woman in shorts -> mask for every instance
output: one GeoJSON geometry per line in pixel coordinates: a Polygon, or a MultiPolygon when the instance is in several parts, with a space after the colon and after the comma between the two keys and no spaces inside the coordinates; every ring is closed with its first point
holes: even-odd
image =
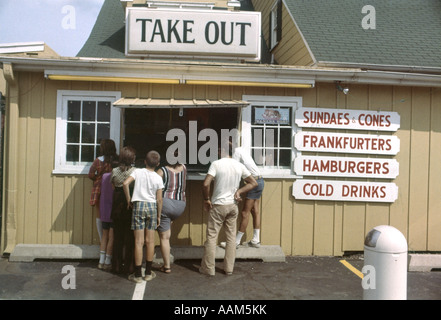
{"type": "Polygon", "coordinates": [[[181,216],[185,209],[186,205],[186,194],[185,196],[187,169],[185,165],[178,163],[174,165],[167,165],[160,168],[157,172],[162,178],[164,183],[163,200],[163,206],[162,208],[160,224],[157,229],[159,233],[160,241],[160,246],[164,264],[159,270],[165,273],[171,273],[170,264],[170,247],[171,225],[174,220],[181,216]]]}

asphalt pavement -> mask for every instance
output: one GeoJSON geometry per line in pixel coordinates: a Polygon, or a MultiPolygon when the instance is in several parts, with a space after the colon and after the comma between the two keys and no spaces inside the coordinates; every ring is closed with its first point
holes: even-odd
{"type": "MultiPolygon", "coordinates": [[[[262,262],[261,260],[237,259],[233,275],[225,275],[222,270],[222,260],[216,260],[216,275],[210,277],[199,273],[200,260],[176,260],[172,266],[172,271],[169,275],[156,270],[156,278],[151,281],[138,284],[130,282],[125,275],[119,275],[97,269],[97,260],[38,260],[31,262],[11,262],[6,258],[0,259],[0,300],[112,300],[153,300],[158,303],[167,302],[165,312],[176,313],[192,311],[185,306],[197,306],[205,302],[216,303],[241,303],[236,312],[258,312],[252,307],[267,305],[263,312],[269,312],[268,309],[275,301],[287,303],[302,300],[363,300],[363,291],[360,277],[353,271],[363,269],[363,255],[354,255],[346,257],[286,257],[285,262],[262,262]],[[352,266],[354,270],[349,269],[348,265],[352,266]]],[[[407,300],[441,300],[441,271],[408,272],[407,283],[407,300]]],[[[154,264],[154,269],[159,268],[159,264],[154,264]]]]}

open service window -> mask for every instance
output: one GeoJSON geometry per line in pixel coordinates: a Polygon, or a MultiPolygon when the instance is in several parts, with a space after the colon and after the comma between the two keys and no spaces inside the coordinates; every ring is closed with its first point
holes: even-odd
{"type": "Polygon", "coordinates": [[[124,145],[134,147],[137,155],[136,167],[143,167],[146,153],[151,150],[157,150],[161,156],[161,165],[165,165],[167,161],[167,151],[173,153],[177,150],[181,157],[180,162],[186,164],[189,173],[206,173],[211,161],[218,159],[218,148],[220,144],[222,132],[230,132],[238,127],[240,111],[240,107],[169,107],[124,107],[124,145]]]}
{"type": "Polygon", "coordinates": [[[249,152],[260,169],[264,177],[295,177],[293,166],[295,157],[299,155],[294,146],[294,136],[296,132],[300,130],[295,124],[294,117],[296,110],[302,107],[302,97],[272,96],[245,96],[242,98],[250,104],[242,110],[242,147],[249,152]]]}
{"type": "Polygon", "coordinates": [[[99,156],[99,147],[101,139],[113,139],[118,149],[120,136],[120,110],[112,107],[113,102],[120,98],[120,92],[94,91],[58,90],[57,95],[57,103],[56,134],[54,174],[87,174],[91,165],[95,158],[99,156]]]}

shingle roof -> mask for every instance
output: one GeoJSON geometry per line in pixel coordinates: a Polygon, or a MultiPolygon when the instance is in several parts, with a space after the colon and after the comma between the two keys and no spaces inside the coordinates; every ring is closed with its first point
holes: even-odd
{"type": "Polygon", "coordinates": [[[79,57],[89,57],[112,58],[125,58],[124,50],[125,51],[124,45],[125,33],[124,10],[119,0],[105,0],[89,37],[77,55],[79,57]]]}
{"type": "Polygon", "coordinates": [[[441,0],[284,0],[286,5],[302,33],[313,54],[318,62],[335,62],[388,65],[434,67],[441,67],[441,0]],[[366,4],[375,7],[376,29],[363,29],[361,22],[368,13],[362,13],[362,9],[366,4]]]}

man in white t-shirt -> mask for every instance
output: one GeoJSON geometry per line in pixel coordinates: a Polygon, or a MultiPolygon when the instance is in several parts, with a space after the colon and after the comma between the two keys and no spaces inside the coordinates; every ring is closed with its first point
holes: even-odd
{"type": "Polygon", "coordinates": [[[151,151],[147,153],[145,161],[146,168],[134,170],[128,178],[123,182],[123,189],[129,206],[133,205],[131,230],[134,230],[135,244],[134,257],[135,255],[135,272],[129,276],[129,280],[138,283],[143,281],[141,270],[143,254],[144,241],[146,245],[146,267],[144,280],[149,281],[156,277],[155,273],[151,270],[154,253],[154,243],[155,231],[160,222],[162,206],[162,190],[164,187],[162,178],[155,172],[155,168],[159,165],[160,159],[159,153],[155,151],[151,151]],[[129,186],[133,181],[135,182],[132,196],[130,197],[129,186]]]}
{"type": "Polygon", "coordinates": [[[241,200],[241,194],[245,193],[257,186],[257,183],[245,166],[228,156],[212,162],[203,184],[204,209],[209,211],[207,226],[207,238],[204,245],[204,253],[199,271],[200,273],[215,276],[215,256],[216,244],[219,232],[222,226],[225,228],[226,240],[224,263],[224,271],[228,275],[233,273],[236,251],[236,226],[238,214],[238,209],[237,202],[241,200]],[[242,188],[238,188],[242,178],[247,182],[242,188]],[[210,194],[211,184],[214,180],[214,186],[212,196],[210,200],[210,194]]]}

